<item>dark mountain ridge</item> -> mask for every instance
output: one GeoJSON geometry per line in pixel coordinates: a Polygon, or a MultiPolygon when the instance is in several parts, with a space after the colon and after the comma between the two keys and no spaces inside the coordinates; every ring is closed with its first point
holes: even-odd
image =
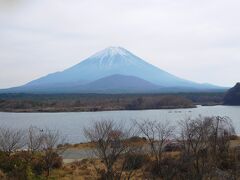
{"type": "Polygon", "coordinates": [[[229,89],[224,98],[224,104],[227,105],[240,105],[240,83],[237,83],[233,88],[229,89]]]}

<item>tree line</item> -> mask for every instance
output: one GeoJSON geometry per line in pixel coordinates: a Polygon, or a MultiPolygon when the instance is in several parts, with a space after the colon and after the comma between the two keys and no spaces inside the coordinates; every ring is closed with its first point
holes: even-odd
{"type": "Polygon", "coordinates": [[[57,94],[53,95],[15,94],[0,94],[0,111],[27,112],[36,112],[40,111],[49,112],[55,112],[62,111],[60,112],[77,111],[91,111],[114,110],[148,109],[179,108],[191,108],[198,104],[207,105],[222,104],[223,102],[224,93],[180,93],[176,94],[135,94],[137,95],[129,94],[116,94],[112,95],[108,94],[103,95],[99,94],[57,94]]]}

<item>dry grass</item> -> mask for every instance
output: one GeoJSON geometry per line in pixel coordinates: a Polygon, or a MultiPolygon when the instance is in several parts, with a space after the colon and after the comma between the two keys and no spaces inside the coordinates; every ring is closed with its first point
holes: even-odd
{"type": "MultiPolygon", "coordinates": [[[[87,143],[71,144],[64,145],[64,148],[77,150],[81,150],[92,149],[96,147],[96,143],[94,142],[87,142],[87,143]]],[[[141,138],[139,138],[135,140],[126,140],[125,144],[126,143],[129,146],[140,146],[147,145],[147,141],[141,138]]]]}
{"type": "MultiPolygon", "coordinates": [[[[65,180],[79,179],[80,180],[94,180],[100,177],[97,174],[96,167],[100,169],[104,170],[104,168],[102,164],[99,159],[92,160],[88,160],[84,159],[86,160],[77,161],[72,163],[66,164],[65,165],[62,169],[56,170],[53,171],[51,177],[56,179],[65,180]]],[[[134,180],[141,179],[142,179],[143,175],[141,169],[135,171],[134,173],[134,177],[130,179],[134,180]]],[[[127,176],[128,172],[123,172],[123,176],[127,176]]],[[[121,167],[117,167],[115,168],[119,168],[121,167]]]]}
{"type": "Polygon", "coordinates": [[[240,137],[236,138],[238,139],[232,140],[230,142],[230,148],[234,148],[235,147],[240,146],[240,137]]]}
{"type": "MultiPolygon", "coordinates": [[[[63,168],[56,170],[55,169],[52,173],[52,178],[56,179],[65,180],[70,180],[74,179],[79,180],[93,180],[98,178],[96,168],[103,169],[105,168],[99,159],[85,159],[83,160],[77,161],[69,163],[65,163],[63,168]]],[[[72,145],[68,145],[70,149],[76,149],[80,150],[93,148],[95,147],[95,143],[90,142],[92,143],[83,143],[72,145]]],[[[137,139],[139,140],[129,141],[125,142],[134,146],[142,146],[147,145],[147,141],[146,141],[142,139],[137,139]]],[[[144,179],[143,173],[141,169],[139,169],[134,172],[134,176],[130,179],[135,180],[140,179],[144,179]]],[[[230,149],[233,150],[236,146],[240,146],[240,138],[236,138],[238,139],[232,140],[230,142],[230,149]]],[[[166,152],[162,155],[167,157],[178,158],[179,156],[179,152],[166,152]]],[[[114,168],[121,168],[119,167],[118,167],[120,163],[114,168]]],[[[123,172],[123,174],[127,174],[129,172],[123,172]]],[[[150,157],[150,161],[154,160],[150,157]]]]}
{"type": "Polygon", "coordinates": [[[63,168],[58,170],[54,170],[52,173],[51,177],[54,178],[64,180],[70,180],[74,179],[85,180],[93,180],[98,178],[96,168],[95,170],[95,165],[96,167],[100,167],[102,166],[101,162],[97,159],[93,160],[91,160],[83,159],[85,160],[77,161],[67,164],[65,164],[63,168]]]}
{"type": "Polygon", "coordinates": [[[86,149],[92,149],[96,147],[96,144],[93,142],[88,142],[86,143],[73,144],[67,145],[68,150],[69,149],[83,150],[86,149]]]}
{"type": "MultiPolygon", "coordinates": [[[[63,180],[73,180],[71,179],[88,180],[97,179],[98,177],[96,168],[99,169],[104,170],[104,167],[102,163],[99,159],[84,159],[82,160],[69,163],[65,163],[65,164],[62,169],[54,170],[52,173],[52,178],[63,180]]],[[[134,170],[133,176],[131,180],[143,179],[144,177],[142,170],[143,169],[139,169],[135,171],[134,170]]],[[[179,152],[167,152],[162,155],[169,157],[177,158],[179,154],[179,152]]],[[[115,166],[116,170],[121,168],[120,162],[123,160],[119,160],[119,163],[115,166]]],[[[124,170],[123,175],[123,176],[127,176],[129,172],[124,170]]],[[[155,158],[151,158],[149,160],[151,161],[155,158]]],[[[149,164],[145,164],[146,166],[149,164]]]]}
{"type": "MultiPolygon", "coordinates": [[[[96,147],[96,143],[92,142],[87,142],[87,143],[71,144],[66,145],[68,149],[84,150],[85,149],[92,149],[96,147]]],[[[147,145],[147,141],[143,139],[140,138],[136,140],[128,140],[125,142],[129,145],[134,146],[142,146],[147,145]]],[[[230,142],[230,148],[233,148],[237,146],[240,146],[240,137],[236,138],[238,139],[232,140],[230,142]]]]}

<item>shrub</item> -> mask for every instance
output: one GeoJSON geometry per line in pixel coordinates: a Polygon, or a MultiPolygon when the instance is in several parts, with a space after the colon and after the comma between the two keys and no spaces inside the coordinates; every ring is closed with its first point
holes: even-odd
{"type": "Polygon", "coordinates": [[[6,175],[0,170],[0,179],[4,180],[5,178],[6,180],[6,175]]]}
{"type": "MultiPolygon", "coordinates": [[[[45,171],[47,171],[47,165],[45,160],[44,162],[45,156],[45,155],[38,153],[40,154],[34,154],[27,152],[17,152],[9,156],[7,153],[1,152],[0,153],[0,170],[7,175],[7,177],[11,179],[12,178],[25,179],[31,179],[36,178],[42,176],[45,171]]],[[[57,168],[61,168],[62,166],[62,158],[56,153],[54,153],[51,158],[52,164],[52,168],[56,169],[57,168]]]]}
{"type": "Polygon", "coordinates": [[[174,158],[168,157],[164,157],[160,162],[154,161],[150,164],[150,172],[153,178],[154,177],[161,177],[163,179],[174,179],[174,177],[178,174],[180,165],[178,160],[174,158]]]}
{"type": "Polygon", "coordinates": [[[230,135],[229,139],[232,140],[238,140],[239,137],[236,135],[230,135]]]}
{"type": "Polygon", "coordinates": [[[57,168],[61,168],[63,163],[62,158],[63,157],[61,157],[56,153],[54,153],[53,157],[52,161],[53,159],[53,163],[52,168],[57,169],[57,168]]]}
{"type": "Polygon", "coordinates": [[[141,168],[144,164],[148,162],[149,160],[146,155],[140,154],[130,154],[125,157],[125,161],[124,170],[128,171],[133,170],[135,170],[141,168]]]}

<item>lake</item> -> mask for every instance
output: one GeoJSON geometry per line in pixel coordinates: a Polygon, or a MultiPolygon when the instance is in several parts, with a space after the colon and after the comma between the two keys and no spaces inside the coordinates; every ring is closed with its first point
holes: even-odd
{"type": "Polygon", "coordinates": [[[53,113],[14,113],[0,112],[0,124],[1,126],[17,128],[27,128],[32,125],[41,128],[47,128],[61,131],[66,136],[70,143],[77,143],[85,141],[85,139],[82,132],[84,127],[91,125],[92,122],[97,121],[103,120],[103,119],[120,121],[127,126],[131,126],[133,125],[132,121],[135,120],[139,121],[150,120],[167,121],[174,125],[178,125],[179,121],[189,117],[196,117],[200,115],[205,116],[226,116],[232,119],[233,124],[237,133],[240,134],[240,106],[198,106],[197,108],[189,109],[177,109],[171,110],[167,109],[155,110],[147,110],[125,111],[114,111],[92,112],[75,112],[53,113]]]}

